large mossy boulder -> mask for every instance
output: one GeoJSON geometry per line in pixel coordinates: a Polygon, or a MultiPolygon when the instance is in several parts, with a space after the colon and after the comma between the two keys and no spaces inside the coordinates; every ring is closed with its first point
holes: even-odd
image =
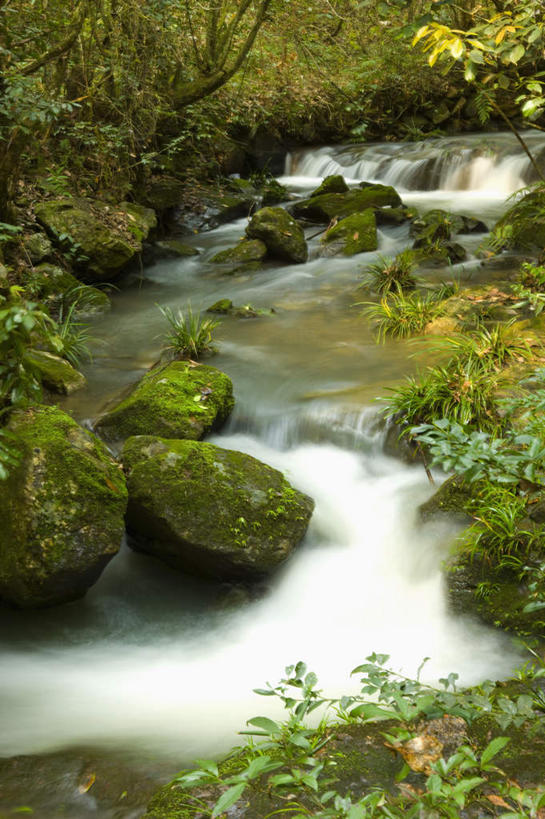
{"type": "Polygon", "coordinates": [[[270,256],[290,263],[303,263],[307,261],[308,255],[308,249],[302,229],[293,218],[285,209],[277,207],[267,207],[258,211],[252,218],[246,230],[249,239],[258,240],[264,243],[270,256]]]}
{"type": "Polygon", "coordinates": [[[67,197],[42,202],[35,207],[36,217],[57,245],[72,255],[74,262],[89,280],[107,281],[115,278],[133,257],[142,250],[142,240],[146,238],[150,229],[156,225],[155,211],[137,205],[126,203],[115,206],[94,200],[67,197]]]}
{"type": "Polygon", "coordinates": [[[238,245],[219,252],[212,257],[210,261],[215,264],[241,265],[251,263],[259,262],[267,255],[267,248],[263,241],[256,239],[247,239],[241,241],[238,245]]]}
{"type": "Polygon", "coordinates": [[[537,190],[527,194],[517,201],[500,219],[493,228],[493,233],[500,237],[505,237],[508,246],[524,250],[537,250],[541,252],[545,251],[545,192],[537,190]]]}
{"type": "Polygon", "coordinates": [[[321,240],[323,248],[327,255],[341,254],[351,256],[358,253],[376,250],[378,246],[375,214],[374,209],[370,208],[363,212],[355,214],[344,219],[327,231],[321,240]]]}
{"type": "Polygon", "coordinates": [[[304,536],[314,507],[313,500],[292,487],[280,472],[244,453],[223,449],[208,443],[139,436],[128,439],[123,450],[122,459],[127,475],[129,494],[127,525],[136,549],[152,554],[174,567],[194,574],[225,580],[261,578],[284,562],[304,536]]]}
{"type": "Polygon", "coordinates": [[[232,383],[229,377],[215,368],[183,361],[177,361],[152,368],[126,398],[103,415],[95,425],[95,429],[109,441],[121,440],[133,435],[155,435],[173,438],[201,439],[210,430],[219,428],[226,420],[234,405],[232,383]]]}
{"type": "Polygon", "coordinates": [[[7,605],[24,608],[51,606],[81,597],[97,579],[108,562],[118,552],[122,539],[127,495],[124,476],[101,442],[56,407],[39,406],[12,415],[8,429],[15,435],[21,458],[20,464],[12,469],[0,492],[0,600],[7,605]]]}
{"type": "Polygon", "coordinates": [[[32,265],[38,264],[49,257],[52,253],[53,249],[52,244],[48,237],[43,232],[38,232],[27,235],[23,239],[23,245],[24,251],[32,265]]]}
{"type": "Polygon", "coordinates": [[[335,218],[340,220],[373,207],[399,207],[402,203],[400,197],[393,187],[376,184],[367,184],[366,187],[348,191],[347,193],[334,193],[315,195],[308,199],[296,203],[289,209],[297,219],[302,219],[319,224],[328,223],[335,218]]]}

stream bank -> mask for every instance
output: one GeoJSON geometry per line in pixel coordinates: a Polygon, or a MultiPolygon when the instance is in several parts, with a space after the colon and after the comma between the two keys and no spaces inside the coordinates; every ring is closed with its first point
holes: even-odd
{"type": "MultiPolygon", "coordinates": [[[[411,511],[431,493],[420,465],[406,467],[382,455],[382,434],[367,406],[388,381],[392,386],[417,365],[400,344],[375,345],[370,329],[351,308],[361,268],[376,258],[373,250],[350,258],[322,259],[315,240],[308,263],[280,266],[269,260],[261,270],[226,277],[207,259],[236,242],[244,232],[246,219],[188,239],[201,255],[158,263],[128,281],[127,289],[113,296],[113,313],[93,323],[105,346],[96,345],[95,362],[85,368],[89,390],[71,394],[62,405],[82,420],[96,417],[98,407],[140,376],[157,356],[162,319],[153,302],[176,305],[190,297],[199,310],[221,297],[277,312],[249,321],[228,317],[219,332],[220,352],[213,362],[233,378],[239,404],[227,430],[211,440],[221,446],[246,451],[289,474],[318,504],[308,540],[280,576],[267,583],[262,594],[228,615],[211,609],[218,590],[206,583],[191,585],[138,555],[121,554],[83,603],[39,616],[47,634],[37,635],[31,616],[6,615],[7,675],[4,692],[27,727],[22,736],[14,722],[6,732],[4,753],[45,751],[56,707],[70,707],[77,720],[56,719],[57,742],[65,748],[89,736],[100,747],[126,745],[133,730],[138,743],[170,756],[169,767],[232,745],[233,733],[253,711],[245,692],[278,674],[278,669],[304,651],[321,676],[338,687],[349,669],[372,649],[391,650],[396,662],[415,671],[424,653],[435,657],[430,677],[461,668],[465,682],[477,682],[485,676],[507,676],[517,660],[500,638],[470,622],[453,620],[446,610],[439,569],[448,533],[423,535],[411,511]],[[39,697],[31,710],[21,685],[22,668],[39,682],[49,715],[42,712],[39,697]],[[218,675],[222,677],[222,696],[216,704],[218,675]],[[346,645],[338,646],[338,633],[346,635],[346,645]],[[222,723],[224,711],[230,711],[228,727],[222,723]],[[123,588],[132,576],[134,589],[123,588]],[[50,656],[40,655],[45,642],[50,656]],[[320,657],[326,643],[329,657],[320,657]],[[318,598],[324,611],[315,612],[318,598]]],[[[505,193],[500,183],[492,195],[486,188],[433,191],[401,190],[403,200],[412,207],[444,204],[490,223],[502,212],[505,193]]],[[[484,265],[472,253],[481,237],[464,238],[471,258],[457,270],[474,284],[507,267],[515,275],[519,256],[507,254],[484,265]]],[[[374,161],[347,150],[329,157],[353,180],[384,178],[400,158],[391,145],[378,148],[391,157],[389,170],[347,174],[345,162],[374,161]]],[[[407,244],[407,225],[379,227],[379,252],[393,253],[407,244]]],[[[295,195],[313,191],[320,173],[305,177],[294,164],[285,182],[295,195]]],[[[495,164],[501,184],[519,157],[508,152],[495,164]]],[[[427,272],[431,283],[452,272],[449,265],[427,272]]],[[[483,158],[481,149],[464,158],[474,163],[483,158]]]]}

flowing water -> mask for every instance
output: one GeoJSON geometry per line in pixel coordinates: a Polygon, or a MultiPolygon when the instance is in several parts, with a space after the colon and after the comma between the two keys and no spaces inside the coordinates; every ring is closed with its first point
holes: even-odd
{"type": "MultiPolygon", "coordinates": [[[[189,578],[124,547],[83,601],[41,612],[3,612],[0,622],[2,651],[0,756],[50,753],[83,748],[155,768],[166,777],[194,757],[222,753],[234,742],[247,717],[271,712],[271,702],[251,693],[254,687],[279,680],[285,665],[302,659],[318,673],[323,689],[334,695],[348,692],[350,670],[373,651],[391,654],[391,666],[413,674],[425,656],[428,681],[456,670],[465,684],[508,675],[519,659],[505,638],[480,624],[448,613],[440,567],[452,531],[420,526],[415,510],[432,492],[421,467],[404,465],[384,454],[375,398],[417,367],[410,345],[395,343],[377,346],[353,302],[366,298],[357,288],[361,271],[377,254],[361,254],[350,259],[321,259],[314,239],[308,264],[293,266],[270,264],[253,275],[227,277],[207,261],[214,253],[233,244],[244,232],[244,219],[190,239],[202,253],[194,258],[158,263],[114,295],[112,313],[94,322],[95,360],[87,367],[88,389],[66,400],[66,408],[82,421],[92,420],[107,401],[137,379],[158,356],[164,324],[156,304],[205,308],[220,297],[276,312],[253,320],[226,318],[218,332],[220,353],[210,362],[232,376],[238,405],[228,426],[210,440],[221,446],[246,451],[285,472],[293,484],[315,498],[316,510],[306,539],[283,570],[242,600],[212,583],[189,578]]],[[[283,181],[298,196],[312,190],[326,174],[340,172],[351,182],[366,179],[395,185],[407,204],[424,210],[439,206],[492,223],[505,207],[505,198],[530,180],[529,163],[512,137],[505,135],[477,135],[417,143],[323,148],[290,156],[283,181]]],[[[514,260],[485,268],[474,255],[465,264],[433,272],[434,279],[458,277],[473,283],[497,275],[514,260]]],[[[137,811],[98,807],[91,790],[71,802],[69,817],[140,815],[137,811]]],[[[379,252],[393,254],[409,243],[406,226],[380,230],[379,252]]],[[[463,237],[472,254],[483,235],[463,237]]],[[[535,149],[545,148],[545,139],[529,135],[535,149]]]]}

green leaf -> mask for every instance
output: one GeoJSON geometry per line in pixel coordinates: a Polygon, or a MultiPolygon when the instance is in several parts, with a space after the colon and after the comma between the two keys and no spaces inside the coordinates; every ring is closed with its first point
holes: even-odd
{"type": "Polygon", "coordinates": [[[372,703],[366,703],[355,707],[349,713],[349,717],[362,717],[366,721],[380,721],[393,719],[400,720],[401,718],[399,714],[392,710],[387,710],[379,706],[372,703]]]}
{"type": "Polygon", "coordinates": [[[222,795],[215,804],[211,817],[214,819],[230,807],[239,799],[246,787],[246,783],[240,783],[231,787],[226,791],[222,795]]]}
{"type": "Polygon", "coordinates": [[[519,62],[526,52],[526,51],[523,45],[519,43],[510,51],[509,56],[510,61],[515,64],[519,62]]]}
{"type": "Polygon", "coordinates": [[[507,737],[497,737],[489,743],[482,753],[481,758],[481,765],[485,765],[505,747],[511,740],[507,737]]]}
{"type": "Polygon", "coordinates": [[[281,726],[274,721],[266,717],[255,717],[247,721],[247,724],[255,726],[263,730],[270,735],[277,734],[281,733],[281,726]]]}

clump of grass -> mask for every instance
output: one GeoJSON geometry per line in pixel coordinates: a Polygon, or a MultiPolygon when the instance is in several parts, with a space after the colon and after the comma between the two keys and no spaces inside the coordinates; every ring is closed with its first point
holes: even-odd
{"type": "Polygon", "coordinates": [[[216,352],[216,347],[211,343],[213,332],[222,322],[193,313],[191,306],[189,303],[185,311],[178,309],[175,313],[169,306],[158,306],[161,313],[168,322],[169,330],[165,337],[165,349],[171,353],[175,358],[198,358],[206,353],[216,352]]]}
{"type": "Polygon", "coordinates": [[[491,327],[481,323],[468,334],[459,334],[435,340],[434,345],[438,350],[449,353],[455,358],[471,369],[481,369],[485,372],[498,372],[506,365],[517,362],[522,363],[532,357],[532,351],[528,340],[520,336],[520,329],[515,328],[516,318],[506,323],[495,323],[491,327]]]}
{"type": "Polygon", "coordinates": [[[403,384],[394,391],[385,410],[385,415],[410,426],[423,423],[430,423],[439,418],[445,418],[463,424],[474,424],[484,431],[495,431],[503,422],[498,412],[495,399],[499,383],[499,376],[482,370],[464,366],[458,359],[445,366],[430,367],[420,378],[409,377],[403,384]]]}
{"type": "Polygon", "coordinates": [[[89,324],[78,319],[77,315],[79,304],[77,299],[66,308],[62,304],[57,322],[55,335],[52,345],[54,352],[64,358],[76,368],[80,366],[82,362],[93,359],[89,345],[92,340],[92,335],[89,330],[89,324]]]}
{"type": "Polygon", "coordinates": [[[434,292],[423,295],[418,293],[405,294],[401,291],[382,298],[379,303],[369,302],[358,303],[358,306],[363,306],[362,315],[374,321],[377,342],[384,342],[387,335],[393,338],[403,338],[422,333],[427,325],[445,311],[434,292]]]}
{"type": "Polygon", "coordinates": [[[407,249],[398,254],[395,258],[379,255],[378,261],[368,266],[364,272],[363,286],[369,287],[381,296],[385,296],[390,293],[414,289],[417,281],[413,274],[416,263],[415,255],[412,250],[407,249]]]}

